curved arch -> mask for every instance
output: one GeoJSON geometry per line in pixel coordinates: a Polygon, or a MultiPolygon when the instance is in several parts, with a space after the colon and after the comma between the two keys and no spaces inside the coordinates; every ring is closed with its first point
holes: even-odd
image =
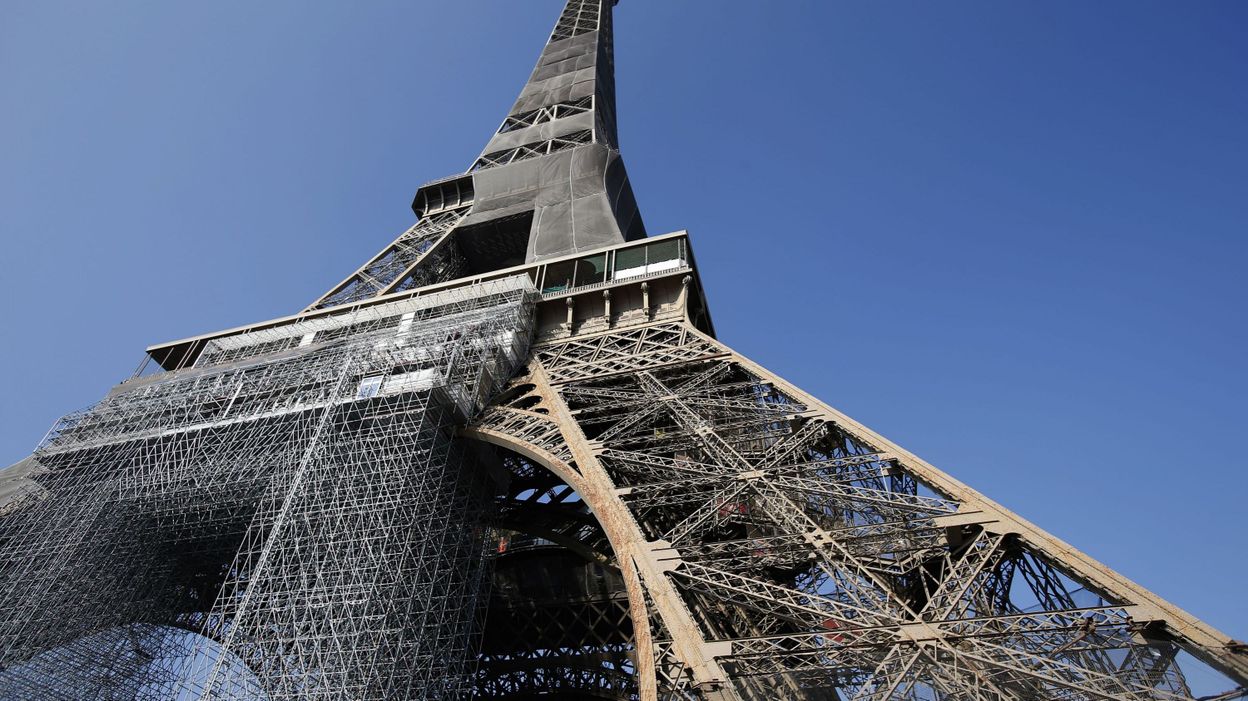
{"type": "MultiPolygon", "coordinates": [[[[611,545],[628,595],[630,616],[633,622],[639,691],[642,701],[657,700],[657,681],[655,673],[655,655],[650,617],[639,572],[633,556],[637,546],[636,539],[620,520],[622,505],[600,485],[594,484],[570,465],[541,447],[503,431],[477,426],[459,430],[461,436],[491,444],[517,453],[548,470],[575,490],[599,524],[611,545]]],[[[554,422],[547,415],[527,411],[536,420],[554,422]]]]}
{"type": "Polygon", "coordinates": [[[66,644],[43,651],[0,672],[0,697],[59,699],[66,701],[100,698],[151,698],[159,695],[169,698],[201,697],[216,668],[225,669],[224,677],[218,676],[218,684],[260,701],[270,698],[259,676],[241,659],[221,646],[220,641],[179,624],[147,623],[130,623],[98,629],[66,644]]]}

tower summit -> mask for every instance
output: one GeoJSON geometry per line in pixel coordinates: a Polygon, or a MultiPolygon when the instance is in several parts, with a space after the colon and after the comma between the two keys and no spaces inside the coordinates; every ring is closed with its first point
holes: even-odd
{"type": "Polygon", "coordinates": [[[576,0],[566,4],[529,79],[499,127],[466,173],[430,182],[419,189],[411,205],[420,222],[307,309],[322,309],[454,278],[559,257],[631,241],[645,236],[644,226],[619,152],[616,118],[611,7],[596,0],[576,0]]]}
{"type": "Polygon", "coordinates": [[[93,406],[60,419],[30,458],[0,477],[0,699],[388,699],[992,700],[1227,701],[1244,696],[1248,673],[1245,647],[1007,510],[934,466],[732,350],[716,337],[686,232],[647,238],[618,152],[612,62],[611,1],[569,0],[519,98],[468,171],[422,185],[412,202],[417,222],[355,272],[297,314],[149,347],[149,364],[93,406]],[[1195,679],[1218,685],[1213,695],[1193,690],[1195,679]]]}

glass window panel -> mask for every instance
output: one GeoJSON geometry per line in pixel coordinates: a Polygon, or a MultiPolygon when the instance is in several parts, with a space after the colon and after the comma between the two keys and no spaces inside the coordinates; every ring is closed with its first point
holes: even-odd
{"type": "Polygon", "coordinates": [[[645,274],[646,254],[644,245],[636,247],[617,251],[615,257],[613,279],[620,279],[645,274]]]}
{"type": "Polygon", "coordinates": [[[560,261],[547,266],[542,292],[546,293],[557,292],[568,289],[571,285],[576,261],[560,261]]]}
{"type": "Polygon", "coordinates": [[[645,247],[648,249],[648,259],[647,263],[652,265],[656,263],[673,260],[678,260],[680,256],[679,238],[653,243],[645,247]]]}
{"type": "Polygon", "coordinates": [[[605,253],[578,260],[577,263],[575,277],[575,286],[580,286],[598,283],[604,280],[605,261],[606,259],[605,253]]]}

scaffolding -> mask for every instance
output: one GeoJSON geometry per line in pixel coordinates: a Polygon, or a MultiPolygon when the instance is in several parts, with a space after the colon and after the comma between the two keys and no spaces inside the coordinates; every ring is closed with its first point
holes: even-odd
{"type": "Polygon", "coordinates": [[[0,565],[0,697],[8,699],[448,699],[462,694],[472,675],[488,574],[483,521],[496,488],[470,449],[453,437],[454,428],[480,410],[527,356],[537,295],[528,276],[518,276],[212,340],[191,369],[128,380],[95,406],[60,420],[37,450],[38,482],[48,495],[0,521],[0,544],[8,556],[0,565]]]}

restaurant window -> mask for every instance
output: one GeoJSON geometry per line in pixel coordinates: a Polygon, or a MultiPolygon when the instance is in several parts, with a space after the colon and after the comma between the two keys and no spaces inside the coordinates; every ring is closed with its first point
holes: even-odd
{"type": "Polygon", "coordinates": [[[606,254],[599,254],[590,257],[578,260],[576,266],[574,286],[578,287],[603,282],[605,278],[605,272],[606,254]]]}

